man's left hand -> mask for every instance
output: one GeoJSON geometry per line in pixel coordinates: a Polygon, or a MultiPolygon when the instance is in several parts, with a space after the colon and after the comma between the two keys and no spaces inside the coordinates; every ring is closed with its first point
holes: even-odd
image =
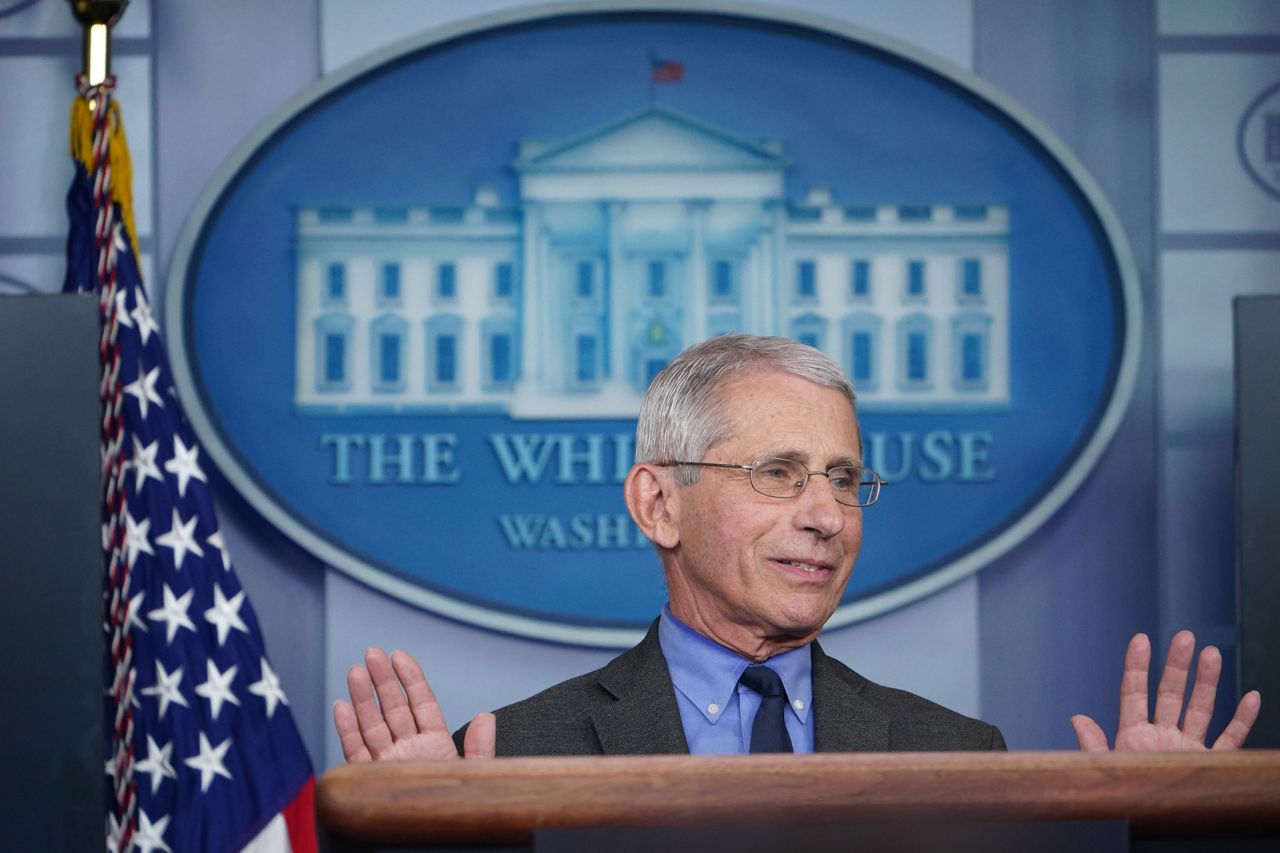
{"type": "MultiPolygon", "coordinates": [[[[1117,751],[1174,751],[1207,750],[1205,738],[1212,715],[1222,663],[1221,653],[1211,645],[1201,651],[1196,666],[1196,676],[1181,727],[1179,723],[1195,646],[1194,634],[1184,630],[1173,636],[1157,692],[1154,717],[1148,715],[1148,678],[1152,645],[1145,634],[1136,634],[1130,642],[1125,656],[1118,727],[1114,744],[1117,751]]],[[[1236,750],[1241,748],[1259,712],[1261,700],[1258,691],[1250,691],[1241,698],[1232,720],[1213,744],[1213,750],[1236,750]]],[[[1070,719],[1082,751],[1108,751],[1107,736],[1091,717],[1076,715],[1070,719]]]]}

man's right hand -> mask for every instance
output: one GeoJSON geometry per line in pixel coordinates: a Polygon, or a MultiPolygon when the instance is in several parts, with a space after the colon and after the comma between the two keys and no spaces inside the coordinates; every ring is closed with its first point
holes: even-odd
{"type": "MultiPolygon", "coordinates": [[[[459,757],[441,710],[420,666],[409,654],[397,650],[389,658],[382,649],[372,648],[365,653],[365,666],[353,665],[346,676],[351,702],[340,700],[334,703],[334,719],[344,755],[348,762],[376,760],[429,760],[454,759],[459,757]]],[[[473,719],[465,734],[464,753],[467,758],[493,757],[495,752],[496,721],[492,713],[480,713],[473,719]]]]}

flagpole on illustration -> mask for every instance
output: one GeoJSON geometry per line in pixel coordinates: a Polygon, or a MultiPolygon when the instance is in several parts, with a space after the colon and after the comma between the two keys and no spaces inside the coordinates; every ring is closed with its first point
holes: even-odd
{"type": "Polygon", "coordinates": [[[65,292],[95,292],[99,304],[104,616],[104,725],[106,849],[110,851],[239,850],[252,843],[256,850],[315,851],[313,804],[314,775],[277,678],[266,658],[260,628],[232,567],[199,458],[200,452],[173,390],[166,354],[143,286],[131,191],[131,164],[109,64],[111,27],[121,17],[128,0],[69,0],[84,31],[84,61],[72,107],[70,142],[75,173],[67,197],[69,220],[65,292]]]}

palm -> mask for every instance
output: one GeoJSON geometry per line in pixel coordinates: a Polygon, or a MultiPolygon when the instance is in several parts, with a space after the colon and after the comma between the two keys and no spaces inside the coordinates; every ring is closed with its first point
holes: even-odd
{"type": "MultiPolygon", "coordinates": [[[[419,665],[405,652],[396,652],[390,658],[379,648],[366,652],[365,667],[354,666],[347,672],[350,702],[340,701],[334,705],[334,718],[344,755],[348,761],[389,760],[451,760],[459,756],[439,705],[419,665]]],[[[465,748],[467,757],[493,756],[495,731],[492,714],[477,715],[468,730],[465,748]]]]}
{"type": "MultiPolygon", "coordinates": [[[[1154,714],[1148,712],[1148,679],[1151,651],[1149,640],[1141,633],[1132,639],[1127,650],[1121,688],[1120,718],[1115,740],[1116,751],[1204,751],[1209,749],[1205,741],[1212,714],[1222,662],[1220,653],[1210,645],[1202,651],[1197,662],[1195,683],[1183,712],[1183,705],[1195,644],[1194,636],[1186,630],[1174,635],[1157,690],[1154,714]]],[[[1241,748],[1258,713],[1261,698],[1255,690],[1242,698],[1230,723],[1213,744],[1214,750],[1232,750],[1241,748]]],[[[1108,747],[1106,735],[1092,718],[1077,715],[1071,719],[1081,751],[1105,751],[1108,747]]]]}

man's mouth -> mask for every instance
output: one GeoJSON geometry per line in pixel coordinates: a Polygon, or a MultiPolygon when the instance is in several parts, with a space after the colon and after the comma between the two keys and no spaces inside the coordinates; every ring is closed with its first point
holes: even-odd
{"type": "Polygon", "coordinates": [[[824,563],[818,563],[789,559],[775,559],[774,562],[793,567],[804,571],[811,574],[828,571],[831,569],[831,565],[824,563]]]}

